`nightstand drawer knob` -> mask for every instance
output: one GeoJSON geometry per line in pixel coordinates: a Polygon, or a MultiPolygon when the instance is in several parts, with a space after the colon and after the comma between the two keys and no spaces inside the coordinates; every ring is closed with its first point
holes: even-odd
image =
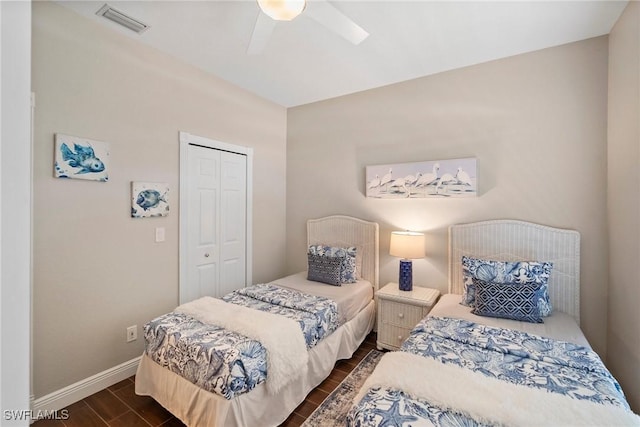
{"type": "Polygon", "coordinates": [[[399,342],[403,340],[403,338],[400,334],[398,337],[398,340],[399,342]]]}
{"type": "Polygon", "coordinates": [[[403,313],[399,313],[398,316],[398,317],[402,319],[403,317],[404,319],[404,314],[403,313]]]}

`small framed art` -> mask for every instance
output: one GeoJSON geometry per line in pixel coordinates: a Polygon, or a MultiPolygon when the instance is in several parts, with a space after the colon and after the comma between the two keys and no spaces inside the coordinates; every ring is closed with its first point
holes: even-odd
{"type": "Polygon", "coordinates": [[[135,182],[131,182],[132,194],[131,216],[135,218],[157,217],[168,216],[170,210],[168,197],[169,189],[169,185],[165,183],[135,182]]]}
{"type": "Polygon", "coordinates": [[[54,176],[58,178],[65,178],[89,180],[104,182],[108,181],[109,165],[109,143],[61,134],[55,134],[55,151],[54,176]]]}

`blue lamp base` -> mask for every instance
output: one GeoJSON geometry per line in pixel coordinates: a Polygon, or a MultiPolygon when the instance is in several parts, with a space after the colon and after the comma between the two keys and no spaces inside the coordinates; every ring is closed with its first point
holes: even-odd
{"type": "Polygon", "coordinates": [[[407,259],[401,259],[399,267],[399,289],[402,291],[412,291],[412,261],[407,259]]]}

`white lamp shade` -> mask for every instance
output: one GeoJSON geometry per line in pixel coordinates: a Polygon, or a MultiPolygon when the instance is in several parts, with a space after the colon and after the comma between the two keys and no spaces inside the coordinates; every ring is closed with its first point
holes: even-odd
{"type": "Polygon", "coordinates": [[[390,246],[390,255],[408,259],[425,258],[425,235],[421,233],[406,231],[396,231],[391,233],[390,246]]]}
{"type": "Polygon", "coordinates": [[[284,21],[291,21],[301,13],[304,9],[306,4],[306,0],[257,0],[260,8],[266,15],[275,20],[284,21]]]}

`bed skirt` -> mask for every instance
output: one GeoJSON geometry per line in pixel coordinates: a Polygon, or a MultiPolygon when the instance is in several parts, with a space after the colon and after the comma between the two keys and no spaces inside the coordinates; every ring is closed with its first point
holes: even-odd
{"type": "Polygon", "coordinates": [[[135,386],[136,394],[150,396],[187,425],[195,427],[202,426],[251,427],[258,425],[265,426],[275,426],[283,422],[288,416],[304,399],[309,392],[323,381],[332,372],[336,360],[350,358],[371,330],[375,320],[375,304],[372,300],[368,306],[359,313],[350,321],[340,327],[310,350],[307,376],[301,376],[287,385],[276,395],[268,395],[264,382],[250,392],[229,400],[200,388],[176,374],[160,366],[144,354],[137,370],[135,386]]]}

